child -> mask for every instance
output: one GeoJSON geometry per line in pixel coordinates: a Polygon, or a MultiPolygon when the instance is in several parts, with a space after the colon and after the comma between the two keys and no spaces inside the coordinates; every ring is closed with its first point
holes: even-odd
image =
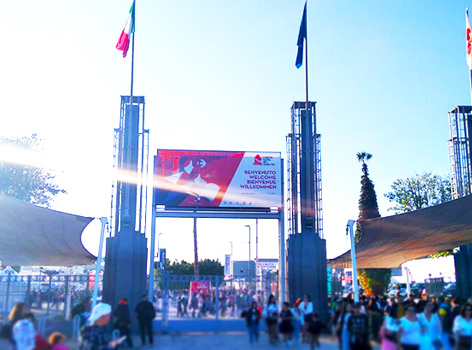
{"type": "Polygon", "coordinates": [[[279,325],[279,330],[283,337],[284,346],[290,346],[292,345],[291,340],[294,327],[293,328],[292,320],[293,316],[289,308],[289,304],[288,302],[284,302],[280,313],[280,317],[281,321],[279,325]]]}
{"type": "Polygon", "coordinates": [[[320,340],[319,342],[321,330],[326,327],[325,326],[319,319],[319,315],[317,313],[313,313],[310,321],[308,325],[308,331],[311,336],[310,339],[310,349],[313,350],[315,349],[315,346],[319,348],[320,346],[320,340]]]}
{"type": "Polygon", "coordinates": [[[63,343],[66,338],[66,336],[58,332],[54,332],[49,338],[49,343],[51,347],[50,349],[53,350],[67,350],[69,349],[67,345],[63,343]]]}

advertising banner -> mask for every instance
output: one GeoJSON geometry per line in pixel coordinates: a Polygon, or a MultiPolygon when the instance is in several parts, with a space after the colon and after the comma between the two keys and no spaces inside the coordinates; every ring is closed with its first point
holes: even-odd
{"type": "Polygon", "coordinates": [[[190,288],[191,294],[209,294],[210,292],[211,286],[211,282],[209,281],[201,281],[197,282],[191,282],[190,284],[190,288]]]}
{"type": "Polygon", "coordinates": [[[282,183],[281,154],[277,152],[241,152],[217,151],[165,150],[158,150],[156,159],[155,180],[155,205],[163,205],[167,208],[237,208],[241,209],[282,207],[282,183]]]}
{"type": "Polygon", "coordinates": [[[273,271],[278,269],[278,262],[259,262],[259,268],[262,270],[273,271]]]}
{"type": "Polygon", "coordinates": [[[227,276],[231,275],[231,255],[227,254],[228,255],[225,255],[224,275],[227,276]]]}
{"type": "Polygon", "coordinates": [[[160,271],[164,271],[166,267],[166,250],[164,247],[163,249],[159,249],[159,269],[160,271]]]}

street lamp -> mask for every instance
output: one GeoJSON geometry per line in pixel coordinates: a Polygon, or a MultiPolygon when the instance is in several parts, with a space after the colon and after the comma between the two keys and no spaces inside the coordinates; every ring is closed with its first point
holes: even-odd
{"type": "Polygon", "coordinates": [[[360,302],[359,301],[359,291],[357,277],[357,263],[356,259],[355,240],[355,236],[353,227],[355,222],[354,220],[348,220],[347,226],[346,229],[346,234],[349,235],[350,233],[351,247],[351,252],[352,270],[354,297],[356,303],[360,302]]]}
{"type": "Polygon", "coordinates": [[[248,269],[248,284],[250,280],[250,270],[251,252],[251,226],[249,225],[245,225],[249,230],[248,229],[249,235],[249,252],[248,269]]]}
{"type": "Polygon", "coordinates": [[[162,232],[158,234],[157,241],[157,255],[158,257],[160,252],[159,247],[159,237],[163,234],[162,232]]]}

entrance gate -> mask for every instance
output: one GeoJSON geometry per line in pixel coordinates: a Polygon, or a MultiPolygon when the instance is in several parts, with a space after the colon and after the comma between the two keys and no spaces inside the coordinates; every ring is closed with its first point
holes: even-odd
{"type": "Polygon", "coordinates": [[[222,276],[173,275],[171,271],[164,271],[157,278],[154,285],[153,298],[153,303],[157,313],[155,330],[162,333],[233,331],[242,331],[246,330],[245,321],[241,317],[242,312],[250,307],[253,300],[263,307],[269,295],[274,294],[277,298],[278,284],[278,278],[272,274],[265,275],[258,280],[248,281],[244,279],[226,279],[222,276]],[[261,288],[257,289],[258,284],[261,288]]]}

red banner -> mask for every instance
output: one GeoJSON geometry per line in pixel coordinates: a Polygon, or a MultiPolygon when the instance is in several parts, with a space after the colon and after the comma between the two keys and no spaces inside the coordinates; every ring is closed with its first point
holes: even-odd
{"type": "Polygon", "coordinates": [[[191,282],[190,285],[190,289],[192,294],[209,294],[211,289],[211,282],[209,281],[200,281],[198,282],[191,282]]]}

